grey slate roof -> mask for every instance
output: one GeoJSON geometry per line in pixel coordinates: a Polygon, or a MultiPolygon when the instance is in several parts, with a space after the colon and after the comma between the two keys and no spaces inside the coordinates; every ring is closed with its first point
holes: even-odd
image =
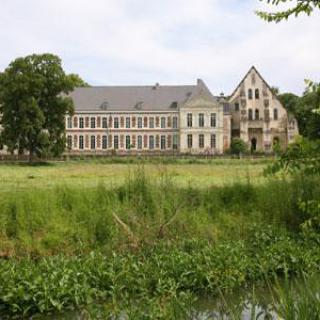
{"type": "Polygon", "coordinates": [[[215,100],[217,100],[211,93],[202,80],[199,79],[196,85],[170,86],[163,86],[157,84],[153,86],[112,86],[76,88],[69,96],[74,100],[75,111],[146,111],[171,111],[178,110],[179,106],[198,94],[203,90],[207,92],[215,100]]]}

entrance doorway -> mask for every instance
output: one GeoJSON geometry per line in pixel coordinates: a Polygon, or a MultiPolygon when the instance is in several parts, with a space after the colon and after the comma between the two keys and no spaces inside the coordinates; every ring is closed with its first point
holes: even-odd
{"type": "Polygon", "coordinates": [[[252,152],[256,151],[257,145],[257,139],[256,138],[252,138],[251,141],[251,152],[252,152]]]}

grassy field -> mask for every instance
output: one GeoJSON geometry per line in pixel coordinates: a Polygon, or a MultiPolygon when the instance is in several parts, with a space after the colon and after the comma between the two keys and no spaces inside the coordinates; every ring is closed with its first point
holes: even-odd
{"type": "Polygon", "coordinates": [[[31,166],[20,164],[0,164],[0,191],[13,190],[11,189],[45,188],[60,185],[64,185],[86,187],[95,187],[100,183],[111,186],[119,185],[123,183],[130,173],[135,172],[137,168],[143,165],[146,172],[149,176],[156,180],[164,174],[170,176],[178,185],[185,186],[190,184],[196,187],[206,187],[214,185],[219,186],[236,182],[244,182],[248,180],[255,183],[259,183],[264,181],[263,170],[272,160],[239,160],[235,159],[215,160],[182,160],[176,163],[163,163],[162,161],[144,162],[143,160],[130,163],[130,158],[127,163],[125,159],[118,163],[95,161],[50,162],[46,164],[31,166]]]}
{"type": "MultiPolygon", "coordinates": [[[[319,178],[299,175],[287,177],[263,177],[263,171],[272,160],[206,160],[184,159],[165,161],[148,160],[144,163],[130,159],[53,162],[39,165],[0,164],[0,319],[8,319],[52,314],[74,310],[87,313],[82,319],[99,318],[126,319],[197,319],[192,316],[194,303],[201,295],[212,295],[269,281],[275,277],[287,277],[320,272],[320,224],[314,217],[312,207],[320,197],[319,178]],[[99,317],[94,312],[102,312],[99,317]]],[[[288,305],[294,309],[290,315],[278,311],[284,319],[317,319],[312,314],[319,314],[318,283],[311,294],[312,307],[306,300],[295,297],[298,304],[290,304],[293,296],[288,292],[288,305]]],[[[272,310],[278,310],[279,304],[275,302],[272,310]]],[[[281,308],[287,306],[279,299],[281,308]]],[[[234,315],[233,319],[242,319],[234,315]]]]}

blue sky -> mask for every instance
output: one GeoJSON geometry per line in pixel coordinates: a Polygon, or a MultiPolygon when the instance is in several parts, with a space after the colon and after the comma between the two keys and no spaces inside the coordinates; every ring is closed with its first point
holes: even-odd
{"type": "Polygon", "coordinates": [[[264,4],[257,0],[163,0],[159,1],[141,0],[1,0],[0,21],[0,70],[2,70],[16,57],[34,53],[52,52],[59,55],[67,72],[77,73],[92,85],[152,84],[156,82],[163,84],[194,84],[197,78],[202,78],[214,94],[218,94],[222,91],[227,94],[231,92],[251,66],[255,65],[269,83],[280,87],[281,92],[290,91],[299,94],[303,91],[305,77],[319,81],[320,67],[320,13],[278,24],[268,24],[255,16],[254,10],[264,8],[264,4]]]}

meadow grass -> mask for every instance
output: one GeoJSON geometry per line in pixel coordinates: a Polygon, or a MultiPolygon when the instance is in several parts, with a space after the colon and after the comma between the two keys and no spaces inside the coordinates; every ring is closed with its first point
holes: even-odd
{"type": "Polygon", "coordinates": [[[110,186],[123,184],[129,173],[136,171],[139,166],[143,165],[148,175],[156,181],[165,171],[177,184],[186,186],[189,184],[199,187],[206,187],[212,185],[219,185],[247,180],[248,178],[253,182],[259,183],[265,181],[262,174],[265,167],[272,160],[244,160],[230,159],[222,160],[218,159],[214,160],[197,159],[184,160],[182,159],[178,162],[158,160],[143,160],[121,159],[116,161],[98,160],[83,160],[64,162],[50,162],[40,165],[30,166],[23,164],[12,163],[10,164],[0,164],[0,191],[5,191],[13,189],[44,188],[53,187],[57,185],[65,185],[89,187],[96,187],[100,182],[110,186]]]}
{"type": "MultiPolygon", "coordinates": [[[[197,295],[205,293],[213,294],[265,281],[276,276],[291,276],[305,272],[310,273],[319,272],[320,261],[319,236],[302,232],[301,224],[309,218],[307,213],[299,207],[299,202],[320,198],[320,184],[317,178],[297,176],[290,179],[280,178],[264,178],[264,184],[248,177],[247,169],[243,169],[243,178],[236,181],[223,180],[222,185],[216,181],[200,187],[195,183],[182,183],[176,180],[173,169],[185,174],[192,168],[192,177],[196,182],[199,171],[205,176],[218,168],[239,171],[238,167],[248,164],[233,162],[226,164],[221,163],[189,164],[131,164],[130,171],[127,164],[116,164],[84,162],[53,164],[37,167],[3,166],[2,174],[8,174],[5,168],[18,169],[17,177],[40,174],[52,183],[51,187],[38,181],[37,177],[27,179],[35,183],[21,182],[22,186],[17,188],[4,181],[0,199],[0,316],[9,318],[59,312],[72,308],[86,310],[86,306],[96,302],[102,302],[105,317],[120,318],[125,313],[129,319],[187,319],[192,303],[197,295]],[[116,166],[125,166],[121,183],[111,183],[102,179],[92,183],[95,173],[102,175],[104,170],[114,173],[116,166]],[[69,183],[70,175],[83,172],[83,183],[69,183]]],[[[252,163],[248,168],[257,167],[260,176],[265,163],[252,163]]]]}

